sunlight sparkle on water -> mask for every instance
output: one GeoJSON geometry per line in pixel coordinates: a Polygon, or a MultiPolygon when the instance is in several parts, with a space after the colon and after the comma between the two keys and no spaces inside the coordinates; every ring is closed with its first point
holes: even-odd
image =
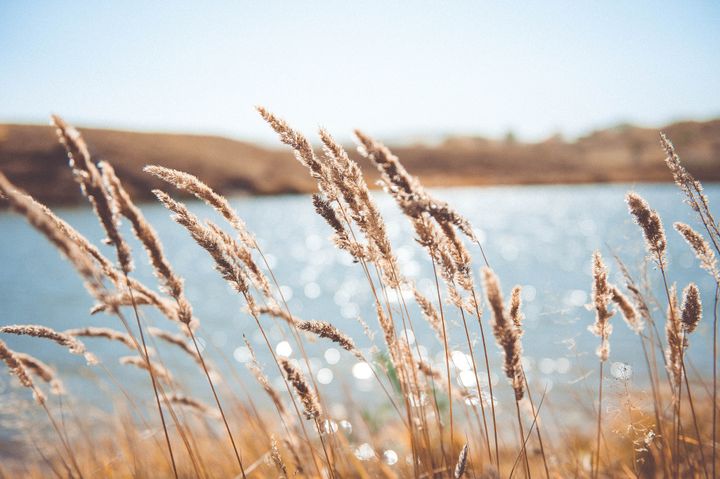
{"type": "Polygon", "coordinates": [[[319,383],[325,385],[329,384],[333,381],[334,377],[333,371],[327,368],[322,368],[317,371],[317,379],[319,383]]]}
{"type": "Polygon", "coordinates": [[[341,420],[340,422],[340,426],[347,435],[353,434],[352,433],[353,429],[352,425],[349,421],[345,420],[341,420]]]}
{"type": "Polygon", "coordinates": [[[324,353],[324,357],[326,362],[330,365],[333,365],[337,364],[340,360],[340,353],[338,349],[334,348],[328,348],[324,353]]]}
{"type": "Polygon", "coordinates": [[[363,461],[369,460],[375,457],[375,452],[369,443],[364,443],[355,449],[355,454],[357,458],[363,461]]]}
{"type": "Polygon", "coordinates": [[[363,380],[366,380],[371,378],[373,374],[370,365],[366,362],[357,362],[352,368],[352,373],[355,378],[363,380]]]}
{"type": "Polygon", "coordinates": [[[293,294],[294,294],[293,290],[290,286],[286,285],[282,285],[281,287],[280,285],[280,292],[285,301],[289,301],[293,298],[293,294]]]}
{"type": "Polygon", "coordinates": [[[289,342],[285,341],[280,341],[276,346],[276,355],[284,357],[288,357],[292,354],[293,350],[289,342]]]}
{"type": "Polygon", "coordinates": [[[539,361],[538,365],[540,372],[544,374],[552,374],[555,369],[555,361],[550,358],[543,358],[539,361]]]}
{"type": "Polygon", "coordinates": [[[461,371],[457,378],[457,382],[462,386],[468,388],[477,387],[474,371],[470,370],[464,370],[466,371],[461,371]]]}
{"type": "Polygon", "coordinates": [[[466,354],[461,351],[452,351],[451,356],[452,362],[455,367],[461,371],[469,371],[472,367],[472,362],[470,356],[466,354]]]}
{"type": "Polygon", "coordinates": [[[387,465],[395,465],[398,461],[398,456],[396,452],[392,450],[385,450],[383,454],[383,459],[387,465]]]}
{"type": "Polygon", "coordinates": [[[629,380],[632,376],[633,370],[632,372],[632,367],[628,364],[620,362],[613,362],[611,366],[611,372],[612,376],[616,379],[623,380],[629,380]]]}
{"type": "Polygon", "coordinates": [[[322,426],[323,432],[328,433],[334,433],[338,431],[338,425],[335,421],[331,420],[325,420],[322,426]]]}
{"type": "Polygon", "coordinates": [[[569,359],[565,358],[566,357],[561,357],[556,360],[555,367],[556,372],[560,373],[561,374],[565,374],[569,371],[571,363],[570,363],[569,359]]]}
{"type": "Polygon", "coordinates": [[[241,363],[246,363],[250,361],[252,357],[250,350],[245,346],[241,346],[234,349],[233,356],[235,360],[241,363]]]}
{"type": "Polygon", "coordinates": [[[581,307],[585,305],[588,300],[588,295],[586,291],[578,289],[572,289],[574,290],[567,291],[563,300],[563,303],[567,306],[581,307]]]}

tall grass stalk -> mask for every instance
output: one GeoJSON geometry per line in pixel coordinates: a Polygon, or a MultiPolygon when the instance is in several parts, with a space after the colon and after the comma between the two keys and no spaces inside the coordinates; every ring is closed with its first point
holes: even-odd
{"type": "Polygon", "coordinates": [[[600,467],[603,399],[603,366],[609,355],[609,336],[613,330],[609,322],[614,313],[609,308],[612,298],[612,289],[608,281],[608,271],[598,250],[593,255],[592,273],[593,277],[592,297],[596,313],[594,324],[588,329],[594,334],[600,338],[600,343],[596,351],[599,360],[598,395],[597,426],[595,456],[593,463],[593,477],[597,477],[600,467]]]}
{"type": "MultiPolygon", "coordinates": [[[[702,184],[693,177],[682,164],[672,143],[665,134],[660,133],[660,142],[666,154],[666,163],[671,172],[676,183],[684,194],[687,203],[696,213],[704,228],[716,254],[720,255],[720,229],[710,209],[708,200],[704,193],[702,184]]],[[[720,275],[711,256],[706,253],[712,251],[708,248],[702,248],[702,255],[696,246],[704,244],[704,238],[700,243],[688,241],[700,259],[704,268],[714,276],[716,282],[715,303],[715,316],[713,328],[713,404],[717,404],[717,310],[718,290],[720,286],[720,275]]],[[[713,408],[713,418],[712,463],[713,477],[716,477],[717,421],[716,408],[713,408]]]]}
{"type": "Polygon", "coordinates": [[[717,432],[717,363],[717,341],[718,319],[718,302],[720,294],[720,284],[717,284],[715,289],[713,311],[713,383],[712,398],[714,407],[712,409],[712,473],[713,477],[716,477],[716,462],[717,432]]]}
{"type": "MultiPolygon", "coordinates": [[[[160,398],[158,392],[157,380],[154,368],[149,356],[143,330],[137,308],[132,291],[129,287],[129,279],[128,282],[128,289],[132,299],[133,311],[141,340],[142,348],[141,353],[146,364],[150,376],[159,416],[160,416],[162,425],[164,431],[170,457],[173,468],[173,473],[176,479],[179,477],[171,444],[162,408],[160,402],[160,398]]],[[[128,327],[128,335],[130,333],[128,327]]]]}

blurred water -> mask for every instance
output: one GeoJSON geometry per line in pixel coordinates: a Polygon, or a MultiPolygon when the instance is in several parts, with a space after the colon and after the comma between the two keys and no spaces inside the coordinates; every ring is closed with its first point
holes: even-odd
{"type": "MultiPolygon", "coordinates": [[[[590,300],[590,260],[593,250],[601,248],[611,269],[611,280],[621,281],[608,249],[616,250],[637,275],[644,253],[640,231],[631,221],[622,198],[632,185],[592,185],[477,188],[436,190],[437,196],[448,201],[471,220],[483,241],[490,262],[499,275],[506,295],[514,284],[522,284],[526,324],[524,344],[528,373],[534,381],[551,389],[574,383],[598,366],[594,353],[598,340],[587,331],[594,315],[584,307],[590,300]]],[[[361,316],[373,329],[377,329],[371,294],[360,267],[328,241],[330,230],[314,212],[309,198],[303,195],[259,198],[235,198],[232,202],[258,238],[272,265],[293,313],[301,318],[327,320],[352,336],[363,349],[371,345],[356,317],[361,316]]],[[[91,301],[74,271],[41,236],[16,215],[1,213],[0,222],[0,323],[40,323],[60,330],[87,325],[121,328],[116,318],[104,315],[89,316],[91,301]]],[[[142,208],[161,236],[169,259],[186,281],[187,294],[201,322],[200,338],[219,369],[236,368],[245,387],[229,379],[228,385],[257,397],[258,389],[241,364],[248,356],[241,336],[248,336],[271,378],[280,379],[253,320],[243,312],[243,300],[220,279],[207,256],[158,204],[147,204],[142,208]]],[[[712,367],[711,313],[714,286],[679,236],[669,228],[670,279],[677,282],[680,290],[691,280],[698,283],[708,312],[691,340],[690,365],[705,374],[712,367]]],[[[2,339],[17,350],[30,352],[56,367],[74,395],[100,402],[106,390],[116,391],[101,368],[84,368],[82,359],[42,340],[5,335],[2,339]]],[[[313,369],[328,397],[341,397],[344,384],[351,390],[376,394],[378,389],[361,364],[323,339],[307,346],[313,369]]],[[[432,265],[414,240],[411,228],[388,197],[377,195],[402,271],[433,298],[432,265]]],[[[617,315],[611,341],[609,377],[623,375],[625,363],[637,373],[629,380],[642,384],[645,368],[638,341],[617,315]]],[[[698,228],[694,215],[673,185],[639,185],[636,189],[659,211],[666,225],[682,220],[698,228]]],[[[150,391],[145,373],[117,364],[117,357],[130,353],[122,347],[102,340],[86,340],[88,347],[99,356],[125,387],[133,392],[150,391]]],[[[200,373],[181,352],[161,345],[160,354],[189,392],[206,398],[207,385],[200,373]]],[[[59,209],[59,214],[97,243],[102,238],[99,226],[88,208],[59,209]]],[[[416,335],[422,350],[441,363],[442,347],[417,314],[416,335]]],[[[452,349],[468,352],[456,312],[447,306],[452,349]]],[[[283,344],[283,337],[270,319],[265,319],[273,346],[280,353],[298,357],[295,343],[283,344]]],[[[152,285],[154,280],[138,243],[132,242],[137,260],[137,277],[152,285]]],[[[209,207],[191,201],[190,208],[201,217],[219,220],[209,207]]],[[[148,322],[176,331],[175,327],[150,310],[145,312],[148,322]]],[[[0,376],[0,397],[11,394],[10,382],[4,371],[0,376]]],[[[720,184],[706,188],[712,204],[720,203],[720,184]]],[[[497,376],[501,375],[499,352],[493,343],[491,361],[497,376]]],[[[498,377],[500,395],[508,393],[503,378],[498,377]]],[[[480,266],[478,249],[470,249],[475,257],[475,274],[480,266]]],[[[660,277],[651,267],[650,277],[657,288],[660,277]]],[[[473,335],[479,334],[476,324],[472,324],[473,335]]],[[[108,257],[114,253],[103,245],[108,257]]]]}

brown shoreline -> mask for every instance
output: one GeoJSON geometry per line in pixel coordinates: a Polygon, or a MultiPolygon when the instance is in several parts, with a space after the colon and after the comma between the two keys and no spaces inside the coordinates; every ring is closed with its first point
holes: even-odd
{"type": "MultiPolygon", "coordinates": [[[[484,186],[493,185],[610,183],[627,182],[671,182],[658,141],[658,131],[664,131],[672,139],[687,168],[702,181],[720,181],[720,119],[703,122],[680,122],[658,129],[623,126],[597,131],[570,143],[554,137],[540,143],[524,143],[465,137],[451,137],[436,145],[399,146],[392,149],[411,173],[420,177],[426,186],[484,186]]],[[[288,150],[280,147],[272,149],[245,142],[219,137],[181,134],[142,133],[80,128],[95,158],[109,160],[133,196],[139,200],[151,199],[150,189],[161,185],[141,170],[145,164],[157,164],[194,173],[223,194],[241,193],[259,195],[305,193],[314,191],[314,184],[288,150]]],[[[73,188],[65,155],[50,126],[0,124],[0,170],[15,183],[43,202],[52,205],[78,204],[82,199],[77,188],[73,188]]],[[[360,162],[372,185],[378,176],[364,161],[360,162]]],[[[351,157],[360,158],[350,147],[351,157]]]]}

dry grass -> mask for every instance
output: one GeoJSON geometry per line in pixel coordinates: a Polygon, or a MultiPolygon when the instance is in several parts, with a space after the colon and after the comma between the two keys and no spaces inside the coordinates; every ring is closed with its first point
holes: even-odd
{"type": "MultiPolygon", "coordinates": [[[[419,477],[714,477],[716,469],[716,378],[690,380],[685,361],[690,336],[703,317],[712,319],[716,335],[718,293],[708,313],[694,283],[683,285],[683,303],[678,303],[665,252],[667,241],[660,217],[637,193],[627,194],[628,205],[646,240],[648,254],[656,264],[666,292],[667,317],[656,318],[648,304],[654,301],[633,279],[625,264],[619,263],[626,285],[612,285],[599,251],[593,257],[593,301],[597,319],[589,329],[599,337],[599,395],[572,402],[585,419],[578,424],[545,427],[555,412],[545,393],[529,382],[522,366],[522,341],[533,341],[532,334],[524,334],[521,289],[514,286],[506,306],[499,281],[468,220],[426,191],[389,149],[361,132],[356,132],[360,153],[376,167],[384,187],[410,222],[433,267],[435,291],[427,298],[404,276],[361,168],[325,129],[319,132],[324,151],[317,153],[305,136],[265,109],[257,110],[289,147],[318,188],[312,203],[328,224],[334,244],[352,256],[369,284],[385,351],[369,360],[350,337],[329,321],[305,321],[292,314],[265,253],[227,200],[196,176],[157,166],[146,167],[146,172],[205,202],[222,216],[230,230],[195,216],[184,204],[160,189],[152,192],[213,262],[218,272],[244,300],[244,312],[252,316],[282,383],[272,383],[250,347],[249,375],[236,370],[221,380],[195,339],[201,325],[185,295],[183,282],[167,259],[159,237],[108,162],[96,163],[79,133],[56,116],[53,120],[71,159],[71,169],[97,215],[117,256],[114,262],[50,210],[21,192],[0,173],[0,191],[8,204],[47,237],[76,268],[97,304],[93,309],[115,316],[124,331],[103,327],[88,327],[59,332],[36,325],[4,326],[0,332],[49,339],[91,359],[78,337],[98,337],[121,342],[136,353],[120,360],[145,370],[155,399],[155,409],[138,404],[136,395],[100,365],[118,390],[112,414],[84,414],[82,397],[70,397],[56,407],[44,396],[42,382],[54,393],[64,392],[54,369],[25,353],[12,351],[0,339],[0,357],[20,384],[32,392],[56,436],[29,427],[27,443],[34,448],[0,465],[0,477],[309,477],[324,478],[419,477]],[[339,428],[304,348],[308,334],[327,339],[368,365],[390,408],[366,411],[350,393],[346,404],[355,431],[339,428]],[[611,319],[619,311],[643,348],[652,395],[625,385],[618,414],[603,415],[603,365],[610,355],[611,319]],[[125,216],[143,246],[157,279],[157,290],[132,277],[134,258],[117,224],[125,216]],[[410,337],[418,321],[428,321],[445,353],[444,371],[434,369],[410,337]],[[448,340],[450,334],[464,336],[475,384],[459,386],[448,340]],[[264,315],[280,319],[286,340],[297,346],[298,359],[278,358],[267,336],[264,315]],[[502,367],[491,362],[484,330],[489,325],[504,356],[505,381],[493,387],[491,375],[502,367]],[[197,364],[197,371],[170,370],[161,358],[165,347],[179,348],[197,364]],[[247,377],[257,382],[271,400],[239,396],[227,383],[236,383],[242,391],[247,377]],[[156,308],[178,332],[145,325],[144,308],[156,308]],[[505,392],[514,393],[515,425],[495,409],[505,392]],[[187,392],[184,383],[191,373],[205,376],[208,390],[187,392]],[[484,267],[481,289],[474,276],[473,252],[480,253],[484,267]],[[393,444],[382,459],[372,444],[393,444]],[[160,340],[153,349],[146,346],[145,333],[160,340]],[[194,398],[211,391],[214,405],[194,398]],[[667,336],[664,340],[656,323],[664,324],[667,336]]],[[[674,225],[720,288],[716,262],[720,235],[701,185],[684,169],[667,138],[662,138],[670,170],[706,230],[700,233],[683,224],[674,225]]]]}

